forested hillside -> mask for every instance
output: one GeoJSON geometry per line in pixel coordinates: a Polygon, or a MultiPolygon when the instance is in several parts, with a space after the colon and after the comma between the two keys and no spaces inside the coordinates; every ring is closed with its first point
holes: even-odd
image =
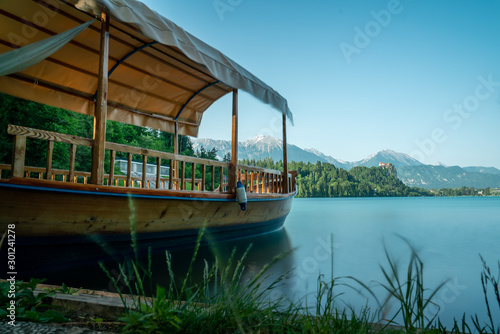
{"type": "MultiPolygon", "coordinates": [[[[313,163],[295,162],[289,162],[288,169],[298,171],[297,179],[298,197],[356,197],[385,196],[432,196],[432,192],[419,188],[406,186],[395,176],[386,169],[375,167],[355,167],[348,171],[336,167],[332,164],[319,162],[312,164],[313,163]]],[[[258,160],[242,160],[243,164],[253,165],[281,170],[283,170],[283,165],[281,161],[275,163],[270,159],[258,160]]]]}

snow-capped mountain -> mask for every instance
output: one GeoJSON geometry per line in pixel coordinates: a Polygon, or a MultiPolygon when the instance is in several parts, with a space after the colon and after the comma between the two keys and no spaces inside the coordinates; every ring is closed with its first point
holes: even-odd
{"type": "Polygon", "coordinates": [[[387,150],[380,151],[376,153],[371,155],[364,159],[353,163],[354,166],[362,166],[369,167],[378,166],[380,162],[388,163],[392,163],[396,168],[404,166],[414,166],[423,165],[422,163],[407,154],[401,153],[386,149],[387,150]]]}
{"type": "Polygon", "coordinates": [[[316,149],[313,148],[309,149],[304,149],[304,151],[309,152],[313,154],[319,158],[324,159],[318,161],[325,161],[330,163],[336,166],[337,167],[347,169],[347,170],[353,167],[352,163],[351,162],[347,162],[339,159],[336,159],[330,156],[328,156],[316,149]]]}
{"type": "MultiPolygon", "coordinates": [[[[500,170],[492,167],[470,167],[446,166],[440,163],[433,165],[425,165],[407,154],[401,153],[386,149],[378,152],[358,161],[350,162],[339,160],[327,155],[313,148],[309,149],[304,149],[292,144],[288,144],[288,161],[299,161],[316,163],[317,161],[331,163],[337,167],[348,170],[357,166],[373,167],[378,166],[380,162],[391,163],[398,169],[398,177],[406,184],[410,186],[417,186],[432,189],[447,187],[457,187],[466,186],[479,188],[492,187],[500,187],[500,170]]],[[[283,159],[283,145],[282,140],[273,137],[260,135],[249,140],[239,143],[238,151],[239,159],[261,159],[271,157],[275,162],[283,159]]],[[[220,161],[231,149],[230,141],[206,139],[193,139],[193,148],[198,151],[202,145],[206,150],[217,149],[217,157],[220,161]]]]}
{"type": "MultiPolygon", "coordinates": [[[[208,151],[215,147],[217,151],[217,156],[215,157],[219,160],[222,160],[225,154],[231,151],[231,142],[224,140],[216,140],[203,138],[201,139],[192,139],[193,144],[193,148],[195,151],[199,150],[202,146],[208,151]]],[[[241,145],[239,145],[239,152],[241,152],[241,145]]]]}
{"type": "MultiPolygon", "coordinates": [[[[269,136],[260,135],[244,142],[239,142],[238,149],[238,157],[240,160],[245,159],[261,159],[270,157],[275,161],[283,160],[283,144],[282,140],[269,136]]],[[[350,163],[344,163],[313,149],[307,150],[302,149],[297,146],[292,144],[288,144],[288,161],[301,161],[314,163],[318,161],[332,163],[337,167],[347,169],[351,168],[350,163]]],[[[210,150],[215,147],[217,150],[217,157],[220,161],[225,155],[231,151],[231,145],[230,141],[206,139],[193,139],[193,147],[195,151],[200,149],[202,145],[206,150],[210,150]]]]}
{"type": "Polygon", "coordinates": [[[469,167],[464,167],[465,170],[471,172],[487,173],[490,174],[500,174],[500,170],[496,168],[492,167],[491,167],[471,166],[469,167]]]}
{"type": "MultiPolygon", "coordinates": [[[[485,188],[489,187],[496,188],[500,187],[500,173],[488,173],[477,171],[468,171],[467,168],[462,168],[458,166],[450,166],[450,167],[430,165],[421,165],[419,166],[404,166],[398,169],[398,178],[404,183],[409,186],[415,186],[429,189],[452,188],[458,188],[464,186],[478,188],[485,188]]],[[[500,172],[497,168],[492,169],[500,172]]]]}
{"type": "MultiPolygon", "coordinates": [[[[397,166],[412,166],[421,165],[423,164],[408,155],[389,150],[384,150],[369,156],[362,160],[351,162],[343,161],[324,154],[316,149],[304,149],[292,144],[288,144],[288,160],[316,163],[317,161],[330,163],[339,168],[349,169],[356,166],[365,166],[367,167],[378,166],[379,162],[391,163],[397,166]]],[[[270,157],[276,161],[281,160],[283,156],[283,144],[282,140],[268,136],[260,135],[249,140],[239,143],[238,149],[239,159],[260,159],[270,157]]],[[[215,147],[217,150],[217,158],[222,161],[222,157],[231,151],[231,145],[230,141],[206,139],[193,139],[193,148],[197,151],[202,146],[208,151],[215,147]]]]}
{"type": "MultiPolygon", "coordinates": [[[[282,159],[283,153],[283,145],[282,140],[268,136],[260,135],[244,142],[239,142],[239,159],[255,159],[257,160],[262,157],[270,157],[275,161],[282,159]]],[[[289,150],[292,145],[289,145],[289,150]]]]}

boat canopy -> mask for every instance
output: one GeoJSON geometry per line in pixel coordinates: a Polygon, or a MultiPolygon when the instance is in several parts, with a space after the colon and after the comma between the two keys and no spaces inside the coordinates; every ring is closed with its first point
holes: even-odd
{"type": "Polygon", "coordinates": [[[134,0],[18,0],[0,2],[0,92],[49,105],[94,116],[98,84],[101,27],[100,16],[104,5],[110,18],[109,37],[107,119],[174,133],[177,122],[179,134],[197,136],[204,111],[215,101],[235,89],[246,91],[261,101],[272,106],[293,121],[286,99],[266,84],[222,53],[188,33],[169,20],[150,9],[142,3],[134,0]]]}

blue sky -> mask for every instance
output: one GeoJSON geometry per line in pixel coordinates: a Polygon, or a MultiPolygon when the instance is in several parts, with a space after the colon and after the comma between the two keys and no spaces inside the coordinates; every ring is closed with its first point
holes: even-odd
{"type": "MultiPolygon", "coordinates": [[[[439,162],[449,165],[471,166],[475,165],[500,167],[500,1],[393,0],[387,1],[369,0],[304,1],[224,0],[143,0],[147,5],[222,52],[249,70],[283,95],[288,101],[294,116],[295,126],[288,126],[288,142],[303,148],[315,148],[338,159],[353,161],[387,148],[409,154],[428,165],[439,162]]],[[[242,92],[239,106],[240,112],[239,141],[263,134],[281,138],[281,115],[269,107],[242,92]]],[[[211,107],[205,114],[199,138],[230,139],[231,96],[226,96],[211,107]]]]}

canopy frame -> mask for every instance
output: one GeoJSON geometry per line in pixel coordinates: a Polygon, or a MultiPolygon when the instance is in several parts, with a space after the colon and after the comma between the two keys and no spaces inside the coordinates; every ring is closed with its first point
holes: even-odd
{"type": "MultiPolygon", "coordinates": [[[[284,163],[286,164],[286,119],[293,121],[286,99],[232,60],[135,0],[89,0],[98,5],[98,16],[74,6],[75,0],[20,0],[17,9],[10,1],[0,4],[0,18],[8,22],[7,26],[19,29],[29,27],[38,33],[37,40],[43,40],[45,35],[54,37],[73,25],[86,23],[86,17],[97,18],[82,32],[86,37],[78,36],[71,40],[60,50],[24,70],[0,77],[0,91],[20,97],[55,106],[95,116],[92,152],[92,184],[103,185],[106,123],[107,119],[143,126],[156,128],[161,124],[160,130],[175,133],[175,152],[178,153],[178,134],[196,135],[204,112],[217,100],[228,93],[233,92],[232,119],[232,149],[230,183],[231,192],[235,192],[238,149],[238,91],[243,90],[280,111],[283,116],[284,163]],[[24,11],[40,10],[41,6],[53,13],[49,16],[61,15],[44,25],[25,18],[24,11]],[[159,80],[161,88],[139,87],[141,83],[129,84],[137,80],[159,80]],[[127,92],[139,92],[146,101],[128,101],[122,95],[127,92]],[[147,68],[147,61],[151,61],[155,69],[147,68]],[[98,74],[93,62],[98,57],[98,74]],[[99,33],[99,47],[94,43],[99,33]],[[152,27],[162,32],[159,36],[152,27]],[[135,11],[129,9],[138,9],[140,16],[135,11]]],[[[9,42],[5,32],[0,38],[0,52],[25,46],[21,39],[19,45],[9,42]]]]}
{"type": "MultiPolygon", "coordinates": [[[[134,54],[140,51],[145,48],[153,45],[157,43],[158,42],[154,41],[149,43],[144,44],[137,48],[131,51],[120,59],[108,72],[108,79],[111,75],[116,69],[119,66],[127,59],[134,54]]],[[[97,97],[97,89],[94,95],[94,99],[98,98],[97,97]]]]}
{"type": "Polygon", "coordinates": [[[216,81],[209,84],[200,89],[191,96],[185,103],[181,108],[177,115],[176,114],[175,120],[178,121],[180,116],[188,104],[198,95],[206,89],[220,83],[219,79],[218,81],[217,79],[216,81]]]}

